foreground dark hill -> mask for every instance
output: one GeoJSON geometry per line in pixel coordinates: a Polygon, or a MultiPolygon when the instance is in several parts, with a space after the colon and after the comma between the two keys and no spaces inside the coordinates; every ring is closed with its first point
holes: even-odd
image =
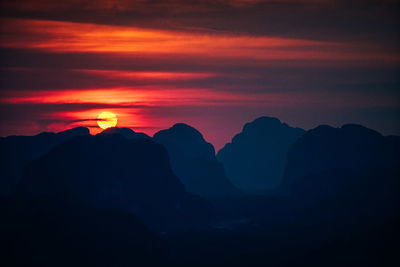
{"type": "Polygon", "coordinates": [[[101,135],[99,136],[85,136],[74,138],[57,147],[37,160],[28,165],[20,182],[16,188],[16,195],[27,200],[45,196],[50,197],[65,193],[71,194],[85,205],[96,208],[119,209],[136,215],[153,229],[162,230],[177,228],[200,224],[208,220],[210,208],[205,201],[186,192],[183,185],[171,170],[168,153],[163,146],[146,139],[127,140],[120,135],[101,135]]]}
{"type": "Polygon", "coordinates": [[[123,136],[127,139],[129,140],[142,138],[147,139],[151,139],[151,137],[143,133],[133,131],[132,129],[128,128],[111,127],[111,128],[106,129],[97,135],[114,134],[119,134],[123,136]]]}
{"type": "Polygon", "coordinates": [[[195,193],[205,197],[216,196],[220,196],[238,194],[239,190],[229,181],[225,175],[222,164],[216,160],[214,147],[209,143],[205,141],[201,133],[195,129],[185,124],[179,123],[168,129],[157,132],[153,137],[154,141],[165,146],[169,153],[171,158],[171,165],[174,172],[181,180],[189,192],[195,193]]]}
{"type": "Polygon", "coordinates": [[[160,238],[145,227],[143,223],[133,215],[116,210],[95,209],[86,207],[71,195],[65,194],[60,194],[51,198],[39,197],[24,203],[8,201],[0,202],[3,218],[0,231],[2,238],[2,266],[94,266],[159,266],[166,263],[166,245],[160,238]]]}
{"type": "Polygon", "coordinates": [[[11,136],[0,139],[0,195],[9,195],[20,178],[22,174],[23,166],[47,152],[54,147],[74,137],[82,135],[89,135],[89,129],[82,127],[78,127],[76,128],[57,133],[52,133],[44,132],[35,136],[11,136]]]}
{"type": "Polygon", "coordinates": [[[242,132],[238,134],[233,138],[231,143],[226,144],[217,154],[217,159],[223,163],[228,178],[239,188],[250,191],[264,191],[276,188],[282,180],[287,153],[289,148],[305,131],[299,128],[293,128],[275,118],[269,117],[261,117],[251,122],[246,124],[243,128],[242,132]]]}

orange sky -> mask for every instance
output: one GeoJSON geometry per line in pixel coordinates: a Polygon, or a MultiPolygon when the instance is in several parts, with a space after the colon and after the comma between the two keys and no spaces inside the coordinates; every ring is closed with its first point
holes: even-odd
{"type": "MultiPolygon", "coordinates": [[[[1,32],[0,48],[3,52],[1,69],[2,75],[0,106],[3,112],[1,122],[7,126],[0,129],[0,134],[32,134],[44,130],[57,131],[81,125],[90,127],[93,134],[98,132],[95,119],[100,112],[107,110],[117,113],[120,127],[128,127],[151,134],[176,122],[187,122],[196,127],[219,148],[237,132],[245,122],[262,115],[277,116],[295,126],[312,127],[325,121],[334,124],[358,121],[373,126],[380,125],[379,118],[390,111],[390,118],[382,129],[396,130],[393,111],[398,109],[399,99],[393,90],[397,83],[395,75],[400,56],[390,42],[375,41],[370,33],[359,35],[345,32],[339,20],[337,28],[324,27],[331,35],[326,35],[315,25],[310,26],[305,18],[300,19],[297,31],[288,32],[283,20],[276,24],[286,34],[272,34],[275,29],[259,19],[257,8],[275,8],[270,1],[245,1],[239,0],[204,4],[194,7],[179,1],[168,1],[164,4],[147,2],[111,1],[89,2],[70,20],[67,11],[75,8],[74,1],[56,4],[48,1],[37,1],[33,4],[5,1],[4,6],[11,13],[0,18],[1,32]],[[242,24],[225,18],[225,9],[229,11],[254,12],[243,19],[237,15],[242,24]],[[261,33],[252,19],[252,14],[271,34],[261,33]],[[162,9],[173,16],[162,21],[158,17],[162,9]],[[140,21],[126,19],[130,11],[140,15],[140,21]],[[83,16],[88,12],[98,12],[96,16],[83,16]],[[193,14],[193,21],[187,19],[186,12],[193,14]],[[214,12],[220,15],[214,18],[207,15],[214,12]],[[311,37],[304,29],[313,29],[311,37]],[[152,11],[146,10],[145,5],[152,5],[152,11]],[[111,9],[117,17],[110,16],[111,9]]],[[[300,1],[303,11],[318,15],[317,11],[332,7],[325,1],[300,1]]],[[[286,10],[291,10],[290,0],[281,3],[286,10]]],[[[289,19],[285,12],[281,15],[289,19]]],[[[290,13],[294,18],[298,14],[290,13]]],[[[319,18],[325,24],[323,17],[319,18]]],[[[296,22],[291,27],[296,28],[296,22]]]]}
{"type": "Polygon", "coordinates": [[[126,54],[136,54],[167,55],[176,54],[190,56],[221,58],[252,59],[257,60],[314,60],[312,59],[335,61],[366,60],[391,61],[398,62],[398,57],[385,51],[375,51],[367,45],[339,43],[263,36],[259,37],[244,35],[235,35],[224,32],[204,33],[195,34],[186,32],[159,30],[121,26],[114,26],[83,23],[77,23],[42,20],[10,19],[1,19],[3,40],[0,46],[8,48],[23,48],[43,50],[50,52],[89,52],[93,53],[100,52],[126,54]]]}

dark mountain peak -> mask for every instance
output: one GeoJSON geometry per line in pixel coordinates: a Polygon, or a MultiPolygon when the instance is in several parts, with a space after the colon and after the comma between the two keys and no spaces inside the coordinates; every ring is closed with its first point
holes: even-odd
{"type": "Polygon", "coordinates": [[[344,125],[338,128],[333,127],[329,125],[320,125],[315,128],[308,131],[307,135],[312,134],[319,133],[317,134],[324,133],[335,133],[342,132],[348,134],[366,134],[378,136],[382,136],[380,133],[374,130],[358,124],[344,124],[344,125]]]}
{"type": "Polygon", "coordinates": [[[340,130],[340,128],[335,128],[331,126],[327,125],[320,125],[315,128],[309,130],[296,142],[303,142],[309,138],[313,138],[315,142],[317,140],[319,140],[317,138],[323,137],[327,138],[331,138],[332,135],[336,135],[340,130]]]}
{"type": "Polygon", "coordinates": [[[308,131],[299,141],[300,143],[311,142],[308,144],[326,142],[328,146],[330,144],[336,147],[337,143],[344,144],[351,146],[360,145],[364,145],[367,147],[372,145],[383,140],[383,136],[376,131],[368,128],[361,125],[355,124],[346,124],[339,128],[335,128],[327,125],[322,125],[308,131]]]}
{"type": "Polygon", "coordinates": [[[346,124],[342,126],[341,129],[342,130],[349,134],[356,135],[362,134],[366,136],[377,138],[381,138],[382,136],[380,133],[374,130],[358,124],[346,124]]]}
{"type": "Polygon", "coordinates": [[[286,154],[290,145],[294,143],[305,131],[303,129],[290,127],[276,118],[264,116],[256,119],[253,121],[245,124],[242,132],[234,136],[231,143],[226,144],[217,154],[217,159],[223,162],[227,175],[235,185],[243,189],[252,190],[264,190],[276,187],[282,177],[286,158],[286,154]]]}
{"type": "Polygon", "coordinates": [[[357,124],[346,124],[339,128],[336,128],[325,125],[319,126],[306,132],[294,145],[294,147],[301,148],[299,147],[318,149],[325,151],[327,151],[331,148],[337,150],[342,147],[345,150],[349,150],[356,145],[358,146],[362,144],[366,148],[382,143],[386,138],[376,131],[357,124]],[[325,143],[326,147],[320,147],[321,143],[325,143]]]}
{"type": "Polygon", "coordinates": [[[80,126],[81,127],[77,127],[63,131],[57,133],[57,135],[62,136],[70,136],[68,137],[83,135],[89,135],[90,133],[88,128],[80,126]]]}
{"type": "Polygon", "coordinates": [[[274,127],[278,127],[283,124],[285,125],[287,124],[282,123],[278,118],[266,116],[263,116],[256,119],[251,122],[246,123],[243,128],[243,131],[249,130],[253,128],[257,128],[274,127]]]}
{"type": "Polygon", "coordinates": [[[340,128],[336,128],[328,126],[319,126],[305,133],[290,149],[285,174],[285,184],[296,182],[303,177],[311,175],[316,175],[322,172],[332,171],[334,169],[344,169],[359,170],[369,168],[379,168],[377,169],[387,168],[391,169],[397,165],[400,159],[399,149],[399,141],[394,138],[385,137],[373,130],[357,124],[346,124],[340,128]]]}
{"type": "Polygon", "coordinates": [[[106,129],[97,135],[117,134],[119,134],[123,136],[127,139],[137,139],[142,138],[146,139],[150,139],[152,138],[143,133],[139,133],[132,130],[133,129],[127,128],[112,127],[107,129],[106,129]]]}
{"type": "Polygon", "coordinates": [[[53,132],[42,132],[38,134],[33,136],[10,136],[5,138],[44,138],[53,137],[57,134],[53,132]]]}
{"type": "Polygon", "coordinates": [[[171,128],[157,132],[153,137],[155,141],[162,144],[166,146],[170,153],[175,154],[177,153],[186,158],[193,158],[204,157],[210,159],[215,158],[215,152],[214,148],[211,144],[207,142],[199,131],[192,127],[186,124],[182,123],[176,123],[171,128]]]}
{"type": "Polygon", "coordinates": [[[331,131],[335,129],[337,129],[329,125],[321,124],[323,125],[320,125],[314,128],[315,129],[311,129],[306,133],[311,133],[321,131],[331,131]]]}
{"type": "Polygon", "coordinates": [[[195,142],[206,142],[203,136],[202,135],[198,130],[191,126],[184,123],[175,123],[171,128],[164,130],[162,130],[155,134],[155,136],[162,135],[167,135],[171,136],[173,135],[178,138],[180,138],[184,140],[195,142]]]}
{"type": "Polygon", "coordinates": [[[66,139],[81,135],[89,135],[90,133],[88,128],[79,126],[81,127],[77,127],[55,133],[56,132],[42,132],[38,134],[32,136],[18,135],[14,135],[6,137],[1,137],[1,139],[5,140],[9,139],[10,140],[19,140],[17,141],[24,140],[40,140],[48,138],[55,138],[66,139]]]}
{"type": "Polygon", "coordinates": [[[303,129],[291,127],[285,123],[282,123],[279,119],[272,117],[265,116],[258,118],[251,122],[245,124],[241,133],[237,134],[232,140],[232,143],[240,141],[240,139],[248,139],[249,142],[253,141],[254,142],[269,142],[272,141],[267,138],[275,138],[283,134],[290,132],[297,131],[299,135],[305,132],[303,129]]]}
{"type": "Polygon", "coordinates": [[[22,174],[22,170],[26,164],[37,158],[50,150],[56,146],[70,139],[83,135],[90,136],[88,128],[83,127],[78,127],[57,133],[47,132],[43,132],[34,136],[11,136],[0,139],[0,175],[2,178],[0,181],[0,195],[10,193],[22,174]]]}
{"type": "Polygon", "coordinates": [[[165,146],[169,153],[171,158],[171,165],[175,174],[180,178],[188,191],[203,196],[216,196],[237,194],[239,192],[226,177],[222,164],[216,160],[214,147],[204,139],[201,133],[194,128],[186,124],[178,123],[168,129],[160,131],[155,134],[153,140],[165,146]]]}
{"type": "Polygon", "coordinates": [[[202,200],[191,199],[182,184],[172,171],[167,150],[161,145],[150,140],[142,139],[128,140],[121,135],[106,134],[94,136],[88,135],[74,138],[56,147],[43,156],[27,165],[22,178],[16,189],[17,195],[33,198],[64,193],[72,194],[84,205],[95,208],[117,209],[135,214],[155,229],[177,227],[180,223],[185,224],[187,218],[195,218],[194,212],[209,212],[208,204],[202,200]],[[194,211],[193,205],[199,205],[205,208],[194,211]]]}

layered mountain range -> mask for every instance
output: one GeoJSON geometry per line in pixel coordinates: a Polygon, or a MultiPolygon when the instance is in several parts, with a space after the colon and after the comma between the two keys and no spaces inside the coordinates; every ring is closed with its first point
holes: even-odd
{"type": "Polygon", "coordinates": [[[359,255],[367,253],[361,262],[377,264],[394,255],[394,247],[387,243],[384,248],[378,245],[388,238],[397,238],[400,178],[400,137],[383,135],[360,125],[348,124],[339,128],[323,125],[307,131],[289,126],[275,118],[261,117],[250,123],[215,155],[215,148],[194,127],[181,123],[156,133],[153,137],[125,128],[110,128],[95,136],[89,134],[88,129],[80,127],[59,133],[44,133],[34,136],[13,136],[0,139],[1,157],[1,188],[0,207],[3,215],[2,230],[7,258],[14,265],[51,266],[61,258],[66,258],[58,265],[69,266],[77,262],[90,262],[95,266],[123,266],[129,265],[156,266],[162,264],[180,266],[215,263],[246,265],[250,261],[289,265],[310,263],[323,264],[328,256],[334,265],[349,259],[354,263],[359,261],[359,255]],[[320,257],[306,258],[316,250],[320,251],[320,257]],[[349,253],[349,247],[357,247],[357,252],[349,253]]]}

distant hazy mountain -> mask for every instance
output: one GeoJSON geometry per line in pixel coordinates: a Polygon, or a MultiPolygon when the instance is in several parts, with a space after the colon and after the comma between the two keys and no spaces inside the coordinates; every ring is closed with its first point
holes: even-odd
{"type": "Polygon", "coordinates": [[[194,224],[202,224],[200,217],[206,220],[210,209],[208,203],[197,197],[191,195],[186,192],[183,185],[171,170],[168,154],[164,147],[149,140],[143,139],[128,140],[119,135],[106,135],[92,136],[88,135],[70,140],[52,150],[27,166],[21,181],[16,188],[16,193],[24,198],[30,198],[67,193],[72,194],[86,206],[98,208],[117,209],[133,213],[154,229],[160,230],[194,224]]]}
{"type": "Polygon", "coordinates": [[[192,127],[185,124],[179,123],[168,129],[157,132],[153,137],[154,141],[165,146],[170,155],[172,168],[175,174],[180,178],[186,189],[190,192],[204,196],[219,196],[230,195],[239,193],[238,189],[226,178],[222,164],[216,160],[214,147],[210,143],[206,142],[201,133],[192,127]]]}
{"type": "Polygon", "coordinates": [[[233,137],[232,142],[225,145],[217,154],[217,159],[223,163],[228,178],[238,187],[245,190],[254,191],[260,191],[274,188],[281,182],[283,174],[288,149],[305,131],[299,128],[293,128],[275,118],[269,117],[261,117],[251,122],[246,124],[243,128],[242,132],[233,137]]]}
{"type": "Polygon", "coordinates": [[[54,147],[74,137],[82,135],[89,135],[89,130],[84,127],[79,127],[58,133],[52,133],[44,132],[35,136],[12,136],[0,138],[0,195],[6,195],[10,194],[21,176],[24,166],[28,163],[47,152],[54,147]]]}
{"type": "Polygon", "coordinates": [[[97,135],[112,134],[120,134],[129,140],[134,139],[143,138],[147,139],[151,139],[151,137],[143,133],[139,133],[132,130],[133,129],[127,128],[112,127],[107,129],[106,129],[97,135]]]}

